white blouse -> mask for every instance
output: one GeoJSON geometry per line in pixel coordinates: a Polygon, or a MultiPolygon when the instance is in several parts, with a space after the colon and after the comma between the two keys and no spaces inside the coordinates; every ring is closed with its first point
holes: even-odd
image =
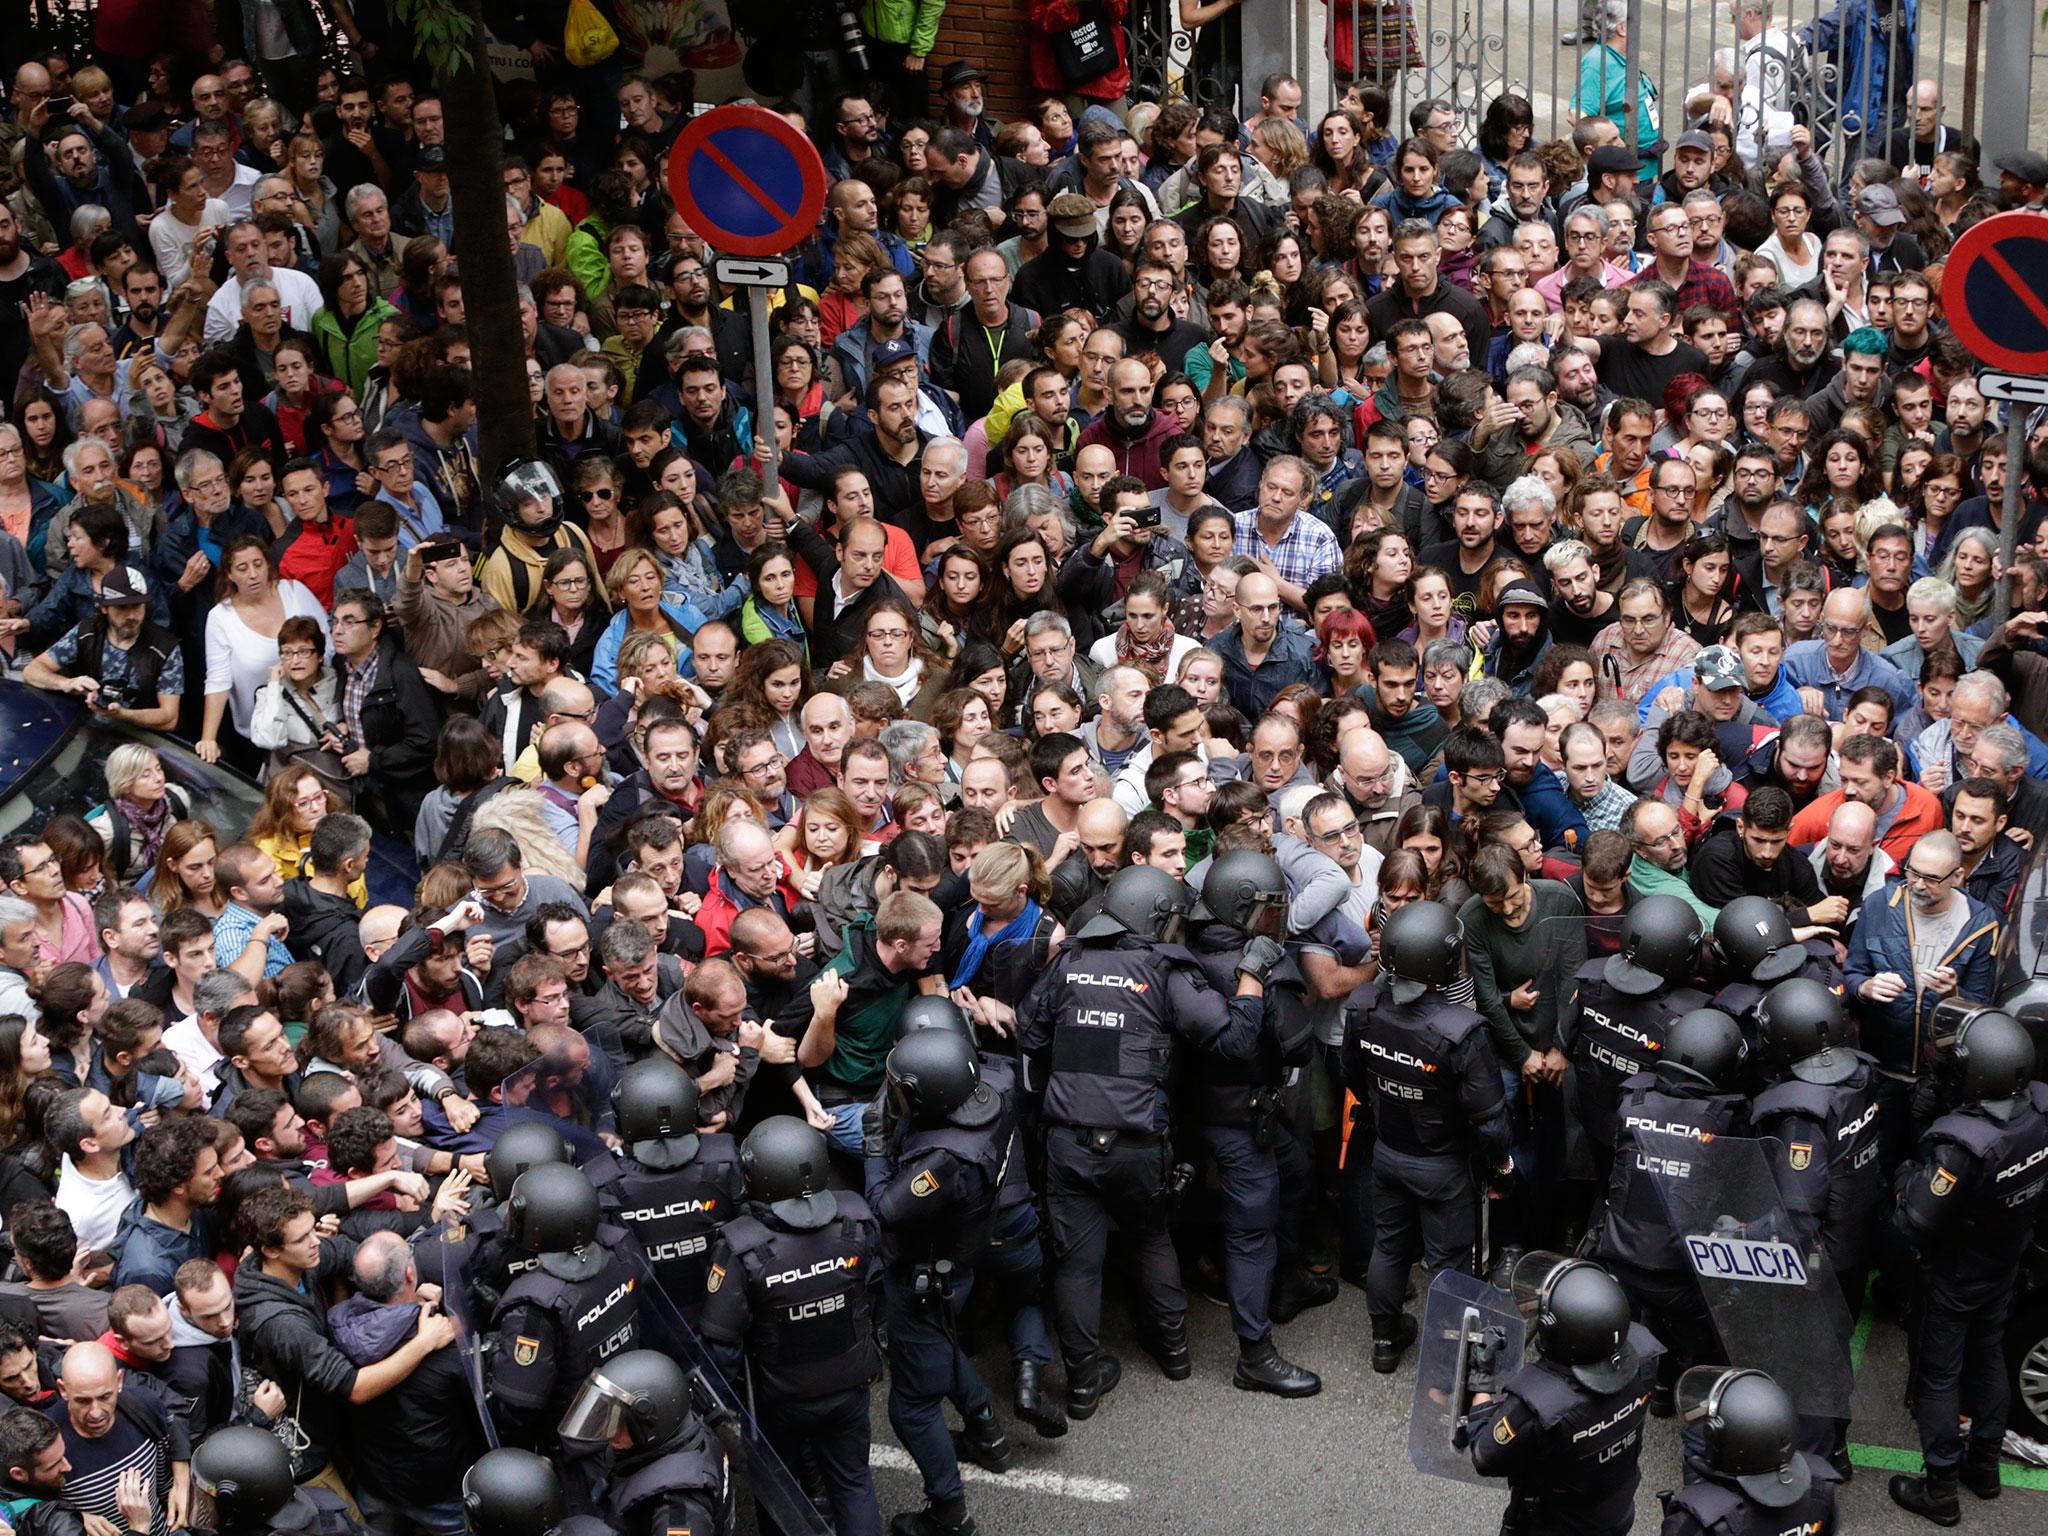
{"type": "MultiPolygon", "coordinates": [[[[229,601],[217,602],[207,618],[205,694],[228,693],[234,728],[245,736],[249,734],[256,694],[279,659],[277,640],[249,628],[229,601]]],[[[286,619],[302,616],[314,619],[326,637],[328,629],[328,613],[305,585],[290,578],[276,583],[286,619]]],[[[331,644],[323,644],[323,651],[331,651],[331,644]]]]}

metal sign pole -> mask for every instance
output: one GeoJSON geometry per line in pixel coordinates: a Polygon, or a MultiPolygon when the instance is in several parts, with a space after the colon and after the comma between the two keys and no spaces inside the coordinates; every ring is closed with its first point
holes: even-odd
{"type": "Polygon", "coordinates": [[[768,446],[768,458],[762,471],[764,486],[772,491],[776,484],[778,464],[774,422],[774,380],[770,358],[769,313],[769,289],[751,284],[747,289],[749,313],[753,334],[756,416],[754,426],[756,437],[768,446]]]}
{"type": "Polygon", "coordinates": [[[2008,401],[2006,476],[1999,544],[2001,579],[1994,584],[1992,619],[1994,630],[2009,618],[2011,610],[2011,587],[2022,509],[2026,446],[2025,421],[2029,410],[2020,401],[2008,401]]]}

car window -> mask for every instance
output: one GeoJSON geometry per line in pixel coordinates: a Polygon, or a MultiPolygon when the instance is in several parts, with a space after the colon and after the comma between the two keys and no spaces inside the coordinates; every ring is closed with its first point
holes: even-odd
{"type": "Polygon", "coordinates": [[[65,812],[82,816],[106,802],[106,761],[114,747],[133,740],[152,748],[164,763],[167,780],[190,796],[194,815],[212,825],[224,844],[237,838],[261,806],[259,789],[223,768],[202,763],[188,748],[160,734],[93,721],[74,729],[57,752],[18,782],[0,806],[0,835],[7,835],[65,812]]]}

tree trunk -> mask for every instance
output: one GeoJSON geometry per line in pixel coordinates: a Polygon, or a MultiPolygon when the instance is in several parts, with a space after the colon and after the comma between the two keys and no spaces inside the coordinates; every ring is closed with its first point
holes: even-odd
{"type": "Polygon", "coordinates": [[[505,194],[501,166],[502,128],[485,51],[486,32],[480,0],[454,0],[460,13],[468,19],[471,62],[461,69],[441,72],[446,131],[446,159],[454,208],[455,248],[472,354],[479,417],[480,469],[488,491],[506,459],[535,454],[534,420],[527,379],[514,264],[506,236],[505,194]]]}

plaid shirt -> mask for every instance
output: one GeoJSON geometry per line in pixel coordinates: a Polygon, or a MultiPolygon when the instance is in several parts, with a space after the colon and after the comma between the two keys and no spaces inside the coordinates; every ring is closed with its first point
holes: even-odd
{"type": "MultiPolygon", "coordinates": [[[[231,966],[244,952],[260,919],[256,913],[241,904],[230,901],[214,924],[215,961],[222,967],[231,966]]],[[[293,956],[285,944],[274,935],[267,938],[264,977],[272,976],[293,962],[293,956]]]]}
{"type": "Polygon", "coordinates": [[[1341,565],[1341,549],[1334,533],[1324,523],[1305,511],[1295,513],[1288,530],[1277,545],[1269,544],[1259,531],[1257,509],[1236,513],[1234,553],[1271,562],[1285,582],[1304,587],[1341,565]]]}
{"type": "MultiPolygon", "coordinates": [[[[1741,312],[1731,281],[1727,275],[1708,262],[1695,257],[1690,261],[1687,274],[1678,289],[1679,315],[1696,304],[1706,304],[1732,319],[1741,312]]],[[[1656,263],[1648,261],[1630,282],[1640,283],[1657,279],[1656,263]]]]}
{"type": "Polygon", "coordinates": [[[380,670],[381,650],[373,650],[369,657],[357,666],[343,662],[338,663],[344,679],[342,710],[350,737],[357,747],[368,745],[363,736],[361,716],[363,706],[380,670]]]}
{"type": "Polygon", "coordinates": [[[1648,657],[1634,662],[1622,644],[1622,627],[1618,620],[1600,631],[1591,645],[1601,695],[1619,697],[1633,705],[1640,705],[1650,686],[1665,675],[1691,663],[1701,646],[1682,628],[1671,623],[1663,641],[1648,657]]]}
{"type": "Polygon", "coordinates": [[[1592,801],[1582,804],[1574,797],[1567,796],[1585,818],[1589,831],[1620,830],[1623,819],[1638,797],[1610,777],[1605,782],[1600,792],[1592,801]]]}

